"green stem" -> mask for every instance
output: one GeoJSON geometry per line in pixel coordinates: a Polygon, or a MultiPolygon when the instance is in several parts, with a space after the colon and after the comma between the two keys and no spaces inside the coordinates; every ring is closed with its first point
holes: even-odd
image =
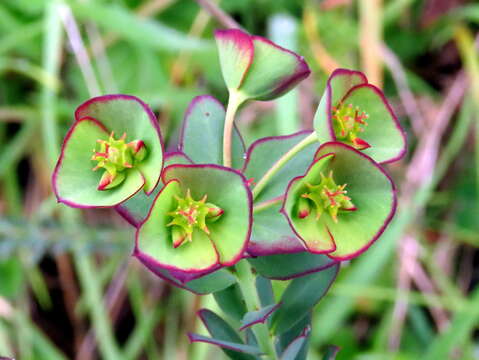
{"type": "Polygon", "coordinates": [[[256,205],[254,205],[253,209],[253,213],[257,213],[266,210],[271,207],[277,204],[282,202],[284,200],[284,196],[279,196],[277,197],[260,203],[256,205]]]}
{"type": "MultiPolygon", "coordinates": [[[[260,310],[261,305],[255,284],[255,278],[251,270],[251,268],[247,260],[241,260],[236,266],[236,274],[238,279],[238,283],[244,298],[248,312],[260,310]]],[[[275,348],[273,339],[269,332],[267,325],[262,323],[259,323],[252,326],[252,330],[257,340],[262,351],[267,355],[267,359],[272,360],[276,360],[278,359],[275,348]]]]}
{"type": "Polygon", "coordinates": [[[235,115],[239,107],[245,99],[239,93],[231,92],[230,93],[226,112],[224,129],[223,138],[223,162],[224,166],[228,167],[232,167],[232,133],[234,125],[234,121],[235,115]]]}
{"type": "Polygon", "coordinates": [[[278,171],[282,169],[284,165],[288,162],[298,153],[309,145],[317,141],[317,137],[315,132],[313,132],[305,138],[300,142],[293,147],[287,152],[278,160],[274,164],[263,176],[258,182],[253,191],[253,198],[256,198],[264,188],[271,179],[278,171]]]}

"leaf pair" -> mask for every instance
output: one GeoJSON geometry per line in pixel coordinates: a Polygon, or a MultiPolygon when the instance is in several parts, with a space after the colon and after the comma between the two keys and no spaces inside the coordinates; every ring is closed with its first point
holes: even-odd
{"type": "Polygon", "coordinates": [[[52,177],[53,188],[58,200],[73,207],[85,208],[92,207],[109,207],[117,205],[132,196],[143,188],[146,193],[151,193],[159,181],[163,163],[163,146],[158,122],[149,107],[136,97],[125,95],[107,95],[94,98],[81,105],[75,112],[75,121],[66,136],[62,147],[61,154],[52,177]],[[108,189],[101,189],[109,179],[114,186],[108,189]],[[136,161],[135,156],[141,146],[142,160],[136,161]],[[122,139],[123,143],[117,146],[117,142],[122,139]],[[120,154],[121,149],[127,154],[120,154]],[[121,139],[116,141],[115,136],[121,139]],[[98,165],[103,165],[99,170],[98,165]]]}

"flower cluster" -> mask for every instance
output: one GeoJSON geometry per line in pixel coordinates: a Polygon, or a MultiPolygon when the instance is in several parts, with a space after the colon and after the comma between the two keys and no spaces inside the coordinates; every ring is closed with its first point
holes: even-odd
{"type": "MultiPolygon", "coordinates": [[[[162,138],[156,117],[146,104],[131,95],[110,95],[93,98],[77,108],[74,123],[65,138],[61,154],[53,175],[53,189],[59,201],[74,207],[113,207],[137,228],[134,255],[152,271],[179,286],[195,290],[191,285],[247,257],[260,272],[275,269],[274,256],[287,256],[293,264],[299,256],[311,256],[311,264],[297,271],[283,270],[292,276],[317,270],[362,253],[380,236],[392,218],[396,208],[396,188],[381,164],[399,160],[405,153],[405,135],[383,93],[360,72],[338,69],[329,77],[314,120],[314,130],[284,136],[259,139],[246,150],[240,134],[234,125],[234,112],[240,104],[248,100],[270,100],[281,96],[310,74],[304,58],[263,38],[237,30],[220,30],[215,33],[223,78],[236,107],[226,111],[218,101],[210,96],[201,96],[194,99],[186,112],[177,152],[164,154],[162,138]]],[[[224,279],[224,274],[213,278],[219,285],[224,279]]]]}

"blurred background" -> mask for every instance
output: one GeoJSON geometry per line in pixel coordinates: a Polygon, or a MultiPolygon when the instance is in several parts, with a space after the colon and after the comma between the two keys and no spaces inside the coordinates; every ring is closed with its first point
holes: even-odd
{"type": "Polygon", "coordinates": [[[479,2],[460,0],[322,0],[1,0],[0,13],[0,354],[23,360],[98,359],[175,359],[182,360],[225,359],[223,353],[206,344],[188,345],[186,331],[204,331],[194,314],[201,306],[215,307],[212,296],[200,297],[175,288],[154,277],[130,257],[134,232],[114,211],[100,210],[77,211],[56,203],[51,191],[50,178],[63,136],[72,122],[74,108],[90,97],[107,93],[126,93],[140,97],[155,110],[169,148],[174,148],[185,107],[195,95],[209,93],[225,102],[226,95],[211,31],[235,21],[250,33],[266,36],[306,57],[313,74],[287,96],[273,102],[253,102],[241,109],[237,120],[248,144],[260,137],[287,134],[310,126],[328,74],[338,66],[364,70],[371,82],[383,88],[409,135],[408,157],[388,168],[399,186],[400,211],[389,229],[367,253],[344,265],[328,295],[315,309],[309,359],[318,360],[328,343],[341,346],[337,359],[377,360],[406,360],[479,359],[479,202],[479,61],[475,38],[479,28],[479,2]]]}

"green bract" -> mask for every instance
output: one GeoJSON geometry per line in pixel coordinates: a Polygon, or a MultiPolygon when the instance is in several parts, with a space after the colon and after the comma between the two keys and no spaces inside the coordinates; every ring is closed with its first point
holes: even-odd
{"type": "Polygon", "coordinates": [[[114,206],[128,199],[142,188],[148,193],[154,189],[159,180],[163,161],[162,140],[157,120],[147,105],[135,97],[124,95],[107,95],[94,98],[84,103],[76,110],[74,123],[65,138],[60,156],[52,178],[55,193],[59,201],[74,207],[103,207],[114,206]]]}
{"type": "Polygon", "coordinates": [[[218,48],[222,72],[225,81],[229,91],[242,99],[271,100],[284,94],[309,75],[310,71],[304,59],[293,52],[283,48],[262,37],[250,35],[238,29],[216,30],[215,35],[218,48]]]}
{"type": "Polygon", "coordinates": [[[245,178],[237,171],[216,165],[171,165],[164,170],[162,180],[166,184],[155,200],[148,216],[138,229],[135,256],[150,267],[154,265],[164,268],[187,272],[199,272],[232,265],[241,259],[250,235],[252,210],[251,205],[251,194],[245,178]]]}
{"type": "Polygon", "coordinates": [[[402,158],[406,150],[406,137],[391,107],[380,89],[369,83],[366,77],[360,72],[343,69],[337,69],[332,73],[327,82],[326,88],[319,105],[314,120],[314,126],[319,142],[340,141],[362,151],[377,162],[382,163],[394,162],[402,158]]]}
{"type": "Polygon", "coordinates": [[[333,259],[342,260],[355,257],[368,248],[382,233],[394,214],[396,206],[396,191],[393,182],[380,166],[367,156],[347,145],[337,142],[331,142],[323,145],[318,149],[313,162],[305,174],[294,179],[290,182],[283,205],[282,211],[296,234],[301,238],[309,251],[315,253],[324,253],[333,259]]]}

